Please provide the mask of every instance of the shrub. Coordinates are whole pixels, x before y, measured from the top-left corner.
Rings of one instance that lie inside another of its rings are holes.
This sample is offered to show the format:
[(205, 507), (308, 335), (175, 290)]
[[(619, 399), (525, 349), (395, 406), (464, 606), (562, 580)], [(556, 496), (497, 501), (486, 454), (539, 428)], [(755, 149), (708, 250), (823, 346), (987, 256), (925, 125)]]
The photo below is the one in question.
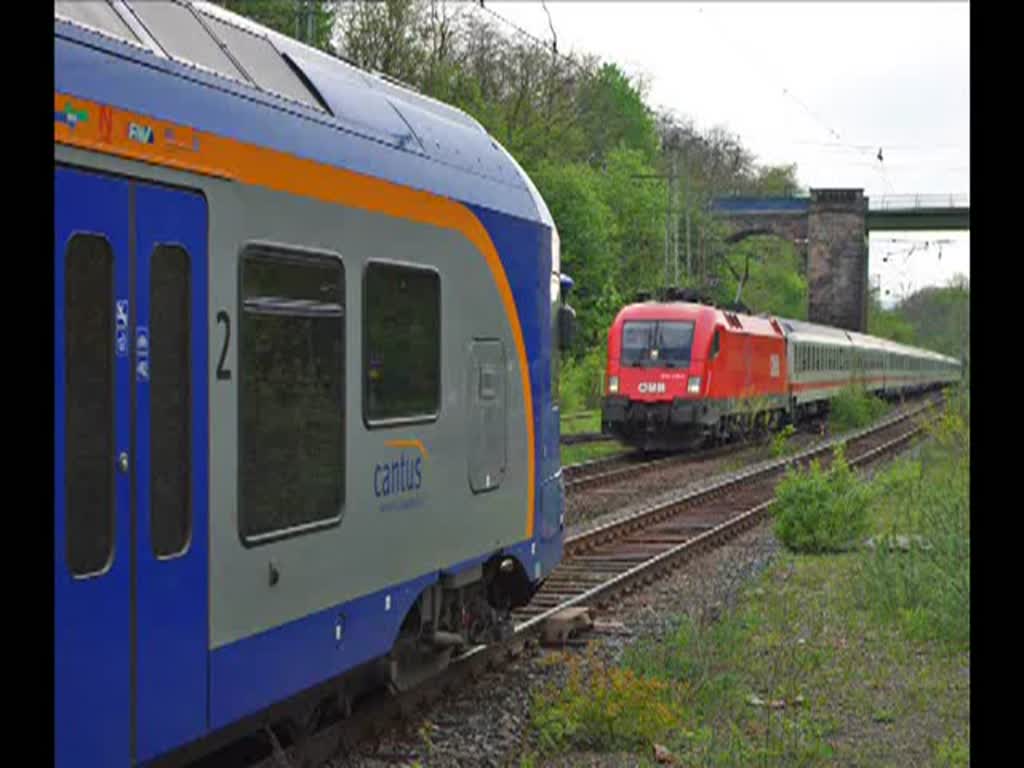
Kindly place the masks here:
[(857, 479), (845, 459), (843, 446), (839, 445), (829, 470), (822, 470), (818, 461), (813, 461), (807, 471), (789, 469), (786, 476), (776, 488), (774, 510), (776, 535), (790, 549), (797, 552), (819, 553), (840, 551), (848, 548), (867, 530), (867, 509), (869, 498), (866, 488)]
[(777, 458), (783, 456), (786, 452), (790, 438), (795, 434), (795, 428), (793, 424), (788, 424), (772, 438), (772, 455)]
[(562, 413), (572, 413), (599, 408), (603, 392), (604, 373), (606, 360), (603, 349), (594, 349), (578, 359), (566, 358), (563, 362), (559, 378), (560, 400), (560, 409)]
[(882, 400), (860, 387), (846, 387), (831, 400), (830, 407), (830, 426), (833, 432), (840, 432), (857, 429), (867, 426), (883, 416), (887, 411), (889, 406)]
[(550, 752), (572, 746), (594, 750), (647, 749), (652, 742), (672, 732), (680, 723), (671, 705), (672, 691), (667, 683), (655, 678), (639, 674), (630, 669), (606, 665), (591, 651), (584, 665), (574, 658), (569, 661), (568, 677), (564, 684), (550, 686), (534, 698), (531, 719), (541, 751)]

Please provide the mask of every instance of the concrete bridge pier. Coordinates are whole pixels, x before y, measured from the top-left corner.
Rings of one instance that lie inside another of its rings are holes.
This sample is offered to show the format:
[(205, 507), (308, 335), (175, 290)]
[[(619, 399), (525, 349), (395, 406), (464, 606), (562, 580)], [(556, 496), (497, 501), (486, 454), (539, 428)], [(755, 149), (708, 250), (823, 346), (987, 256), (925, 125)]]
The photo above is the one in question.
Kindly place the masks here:
[(807, 216), (807, 269), (809, 300), (808, 319), (812, 322), (825, 324), (853, 331), (866, 332), (868, 305), (868, 247), (866, 221), (868, 202), (861, 189), (812, 189)]

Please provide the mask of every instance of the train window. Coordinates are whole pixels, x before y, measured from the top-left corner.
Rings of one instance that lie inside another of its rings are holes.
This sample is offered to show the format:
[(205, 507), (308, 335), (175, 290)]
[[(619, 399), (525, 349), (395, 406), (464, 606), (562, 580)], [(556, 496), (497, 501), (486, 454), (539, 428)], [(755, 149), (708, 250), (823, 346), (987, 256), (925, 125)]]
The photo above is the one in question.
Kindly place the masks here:
[(687, 367), (690, 361), (692, 340), (694, 331), (694, 322), (659, 321), (656, 336), (656, 345), (659, 363), (667, 367)]
[(650, 359), (650, 350), (653, 344), (656, 321), (628, 321), (623, 324), (620, 359), (621, 364), (627, 366), (639, 366)]
[(55, 14), (134, 43), (140, 44), (137, 37), (106, 0), (55, 0)]
[(716, 329), (713, 336), (710, 353), (710, 359), (712, 360), (716, 359), (720, 351), (720, 330)]
[(69, 569), (76, 577), (102, 572), (112, 559), (114, 544), (114, 335), (113, 253), (109, 242), (101, 236), (77, 234), (70, 241), (66, 250), (64, 311), (65, 357), (64, 395), (65, 407), (65, 484), (66, 556)]
[(190, 257), (181, 246), (158, 245), (152, 254), (150, 284), (150, 327), (149, 331), (150, 365), (151, 473), (150, 496), (151, 543), (156, 557), (170, 557), (186, 551), (191, 535), (191, 395), (190, 354), (191, 317), (190, 306)]
[(178, 2), (167, 1), (163, 2), (133, 2), (131, 9), (153, 37), (169, 56), (184, 62), (197, 64), (220, 74), (247, 82), (247, 79), (191, 10)]
[(225, 43), (232, 54), (256, 84), (262, 88), (291, 98), (318, 109), (322, 108), (285, 60), (268, 39), (204, 13), (201, 13), (203, 19), (215, 34)]
[(365, 270), (363, 315), (364, 335), (363, 359), (364, 371), (363, 412), (367, 425), (383, 424), (398, 420), (428, 420), (436, 418), (440, 408), (441, 311), (440, 278), (435, 270), (372, 261)]
[(345, 493), (345, 384), (344, 269), (338, 257), (258, 246), (243, 251), (241, 285), (242, 308), (239, 332), (239, 454), (240, 481), (239, 526), (243, 540), (250, 544), (339, 522)]

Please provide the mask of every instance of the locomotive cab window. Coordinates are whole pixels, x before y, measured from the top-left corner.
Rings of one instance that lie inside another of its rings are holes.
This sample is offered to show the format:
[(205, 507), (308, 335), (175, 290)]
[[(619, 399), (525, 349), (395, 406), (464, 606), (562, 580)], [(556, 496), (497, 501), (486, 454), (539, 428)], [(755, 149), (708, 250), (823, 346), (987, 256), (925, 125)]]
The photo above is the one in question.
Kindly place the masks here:
[(397, 422), (436, 420), (440, 407), (441, 312), (440, 277), (435, 270), (383, 262), (371, 262), (365, 270), (363, 311), (364, 323), (363, 361), (364, 371), (363, 406), (364, 419), (369, 427)]
[(239, 413), (240, 534), (248, 544), (338, 523), (344, 499), (344, 444), (345, 422), (344, 391), (344, 270), (338, 257), (257, 246), (243, 252), (241, 286)]
[(710, 353), (710, 359), (712, 360), (716, 359), (720, 351), (720, 333), (719, 329), (716, 329), (713, 336)]
[(623, 325), (620, 363), (625, 366), (647, 367), (686, 368), (690, 363), (694, 326), (692, 321), (628, 321)]

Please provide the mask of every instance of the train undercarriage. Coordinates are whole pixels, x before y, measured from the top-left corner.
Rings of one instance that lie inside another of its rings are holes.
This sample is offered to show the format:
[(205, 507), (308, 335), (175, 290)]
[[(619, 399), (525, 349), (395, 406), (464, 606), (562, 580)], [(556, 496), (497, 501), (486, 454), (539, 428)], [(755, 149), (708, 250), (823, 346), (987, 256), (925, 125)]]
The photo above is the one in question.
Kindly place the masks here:
[[(801, 425), (823, 419), (829, 415), (831, 400), (823, 399), (798, 404), (786, 398), (777, 398), (768, 402), (763, 400), (739, 401), (714, 401), (677, 398), (671, 401), (645, 402), (631, 400), (624, 396), (607, 396), (602, 403), (601, 432), (644, 452), (682, 452), (738, 441), (760, 439), (788, 424)], [(905, 397), (941, 388), (944, 384), (931, 383), (906, 388), (874, 391), (874, 395), (889, 402), (902, 401)]]

